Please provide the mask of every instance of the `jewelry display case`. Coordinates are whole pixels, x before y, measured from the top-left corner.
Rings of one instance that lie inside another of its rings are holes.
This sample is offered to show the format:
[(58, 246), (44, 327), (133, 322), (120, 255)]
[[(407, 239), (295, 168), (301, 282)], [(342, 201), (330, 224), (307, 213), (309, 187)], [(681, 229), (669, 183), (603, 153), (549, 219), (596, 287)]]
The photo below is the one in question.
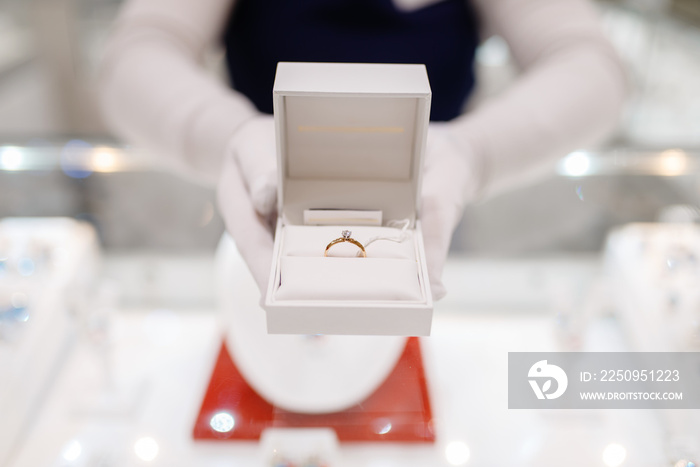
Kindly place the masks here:
[(58, 371), (67, 357), (77, 334), (76, 329), (77, 319), (92, 288), (99, 258), (99, 249), (95, 232), (89, 225), (65, 218), (39, 219), (6, 218), (0, 221), (0, 412), (0, 464), (4, 465), (14, 446), (26, 433)]
[[(448, 294), (440, 301), (417, 300), (415, 308), (395, 304), (377, 308), (366, 299), (339, 308), (327, 300), (304, 316), (296, 292), (339, 293), (300, 274), (263, 308), (257, 286), (218, 215), (214, 190), (172, 172), (171, 152), (155, 153), (114, 138), (98, 117), (93, 75), (122, 0), (61, 0), (53, 3), (7, 0), (0, 14), (0, 261), (0, 464), (7, 467), (160, 466), (374, 467), (387, 466), (661, 466), (692, 467), (700, 462), (700, 417), (695, 410), (646, 410), (544, 411), (507, 409), (507, 352), (697, 351), (700, 347), (699, 310), (700, 98), (698, 91), (700, 30), (692, 0), (597, 0), (602, 26), (625, 65), (631, 91), (617, 131), (604, 145), (562, 153), (539, 183), (469, 205), (453, 239), (443, 278)], [(347, 150), (364, 138), (424, 137), (420, 125), (405, 133), (366, 103), (380, 93), (345, 75), (335, 77), (325, 97), (311, 95), (321, 88), (322, 74), (304, 75), (279, 90), (288, 137), (280, 140), (284, 165), (276, 255), (358, 265), (385, 255), (422, 259), (421, 247), (406, 253), (401, 246), (420, 238), (419, 173), (396, 152), (380, 164), (338, 153), (342, 173), (331, 173), (318, 147), (340, 136)], [(519, 73), (506, 37), (492, 36), (479, 47), (474, 62), (477, 86), (465, 113), (489, 99), (498, 99)], [(421, 122), (428, 110), (397, 103), (424, 100), (431, 90), (416, 85), (409, 97), (388, 81), (382, 98), (396, 99), (393, 111)], [(391, 183), (408, 173), (411, 182), (384, 206), (375, 205), (366, 182)], [(207, 50), (202, 57), (206, 71), (220, 78), (223, 60), (219, 50)], [(108, 281), (107, 305), (84, 301), (95, 281)], [(360, 247), (341, 239), (345, 230), (365, 248), (366, 258), (350, 258)], [(408, 219), (405, 242), (369, 241), (373, 236), (402, 238), (403, 218)], [(294, 181), (316, 179), (315, 192), (300, 192)], [(350, 104), (329, 109), (323, 103), (345, 98)], [(321, 193), (333, 205), (308, 203)], [(98, 237), (104, 267), (95, 268)], [(419, 267), (414, 277), (421, 289), (426, 273)], [(348, 268), (345, 276), (375, 278)], [(329, 283), (325, 270), (311, 267), (312, 272)], [(324, 324), (319, 315), (335, 317)]]

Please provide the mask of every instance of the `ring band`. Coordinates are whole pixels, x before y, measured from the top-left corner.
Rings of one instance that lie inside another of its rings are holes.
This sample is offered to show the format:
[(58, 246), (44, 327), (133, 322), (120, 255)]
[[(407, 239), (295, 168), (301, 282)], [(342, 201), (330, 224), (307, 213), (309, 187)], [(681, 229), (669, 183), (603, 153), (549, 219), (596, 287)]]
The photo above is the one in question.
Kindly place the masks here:
[(348, 230), (343, 230), (341, 233), (341, 237), (334, 240), (329, 243), (326, 248), (324, 252), (324, 257), (328, 257), (328, 252), (331, 247), (339, 243), (348, 242), (353, 244), (360, 248), (361, 256), (366, 258), (366, 252), (364, 246), (359, 242), (351, 237), (352, 232)]

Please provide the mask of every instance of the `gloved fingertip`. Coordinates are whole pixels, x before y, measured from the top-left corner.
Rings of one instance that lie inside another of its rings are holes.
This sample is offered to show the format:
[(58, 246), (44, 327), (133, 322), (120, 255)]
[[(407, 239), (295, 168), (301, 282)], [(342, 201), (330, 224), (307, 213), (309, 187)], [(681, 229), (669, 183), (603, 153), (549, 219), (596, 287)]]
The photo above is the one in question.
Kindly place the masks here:
[(275, 183), (265, 179), (258, 179), (251, 185), (251, 199), (254, 209), (263, 216), (266, 216), (273, 212), (276, 206), (277, 196), (277, 191)]
[(445, 297), (447, 293), (447, 291), (441, 281), (437, 283), (431, 283), (431, 290), (433, 301), (438, 301)]

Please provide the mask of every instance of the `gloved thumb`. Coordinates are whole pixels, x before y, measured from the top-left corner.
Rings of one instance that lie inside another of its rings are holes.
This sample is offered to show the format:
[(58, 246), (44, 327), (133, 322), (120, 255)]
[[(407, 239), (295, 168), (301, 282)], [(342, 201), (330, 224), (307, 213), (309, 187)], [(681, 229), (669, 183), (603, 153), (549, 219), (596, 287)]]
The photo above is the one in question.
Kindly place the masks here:
[(252, 205), (250, 196), (246, 189), (238, 167), (229, 154), (224, 163), (217, 191), (217, 198), (219, 209), (227, 229), (233, 238), (240, 253), (247, 264), (262, 294), (266, 289), (272, 259), (273, 239), (269, 218), (261, 215)]
[(232, 154), (238, 164), (243, 181), (250, 194), (251, 203), (257, 212), (263, 216), (269, 216), (276, 209), (277, 193), (277, 173), (274, 120), (272, 116), (262, 114), (252, 118), (241, 126), (230, 140), (228, 153)]

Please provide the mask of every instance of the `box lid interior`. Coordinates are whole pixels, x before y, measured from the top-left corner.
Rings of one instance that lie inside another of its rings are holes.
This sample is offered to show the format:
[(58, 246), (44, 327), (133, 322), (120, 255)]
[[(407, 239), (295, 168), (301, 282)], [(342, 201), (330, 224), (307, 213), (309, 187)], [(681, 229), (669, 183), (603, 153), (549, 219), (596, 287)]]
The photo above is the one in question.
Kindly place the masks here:
[(279, 210), (286, 222), (300, 225), (303, 221), (303, 210), (310, 209), (382, 210), (385, 220), (410, 218), (413, 223), (417, 210), (421, 167), (428, 124), (431, 93), (424, 65), (300, 63), (279, 63), (274, 90), (275, 121), (278, 138), (279, 190)]

